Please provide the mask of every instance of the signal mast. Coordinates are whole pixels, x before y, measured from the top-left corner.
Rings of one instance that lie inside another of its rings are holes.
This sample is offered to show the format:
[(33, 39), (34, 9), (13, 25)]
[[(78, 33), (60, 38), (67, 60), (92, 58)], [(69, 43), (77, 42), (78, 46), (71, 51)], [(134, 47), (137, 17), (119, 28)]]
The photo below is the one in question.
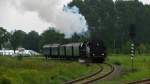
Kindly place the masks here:
[(135, 34), (136, 30), (135, 24), (131, 24), (130, 27), (129, 31), (129, 35), (131, 40), (131, 48), (130, 52), (131, 50), (130, 54), (131, 52), (131, 56), (132, 68), (132, 72), (134, 69), (134, 64), (135, 50), (135, 40), (136, 32)]

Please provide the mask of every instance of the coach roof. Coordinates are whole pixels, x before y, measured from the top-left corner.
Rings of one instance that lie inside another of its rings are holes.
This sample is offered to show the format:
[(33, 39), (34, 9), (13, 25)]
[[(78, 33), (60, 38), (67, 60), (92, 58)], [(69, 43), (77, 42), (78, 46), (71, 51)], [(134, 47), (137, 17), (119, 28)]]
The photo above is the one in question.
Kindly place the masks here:
[(44, 45), (43, 48), (53, 47), (57, 47), (61, 45), (59, 44), (46, 44), (48, 45)]
[(79, 46), (83, 43), (71, 43), (69, 44), (65, 44), (60, 46)]

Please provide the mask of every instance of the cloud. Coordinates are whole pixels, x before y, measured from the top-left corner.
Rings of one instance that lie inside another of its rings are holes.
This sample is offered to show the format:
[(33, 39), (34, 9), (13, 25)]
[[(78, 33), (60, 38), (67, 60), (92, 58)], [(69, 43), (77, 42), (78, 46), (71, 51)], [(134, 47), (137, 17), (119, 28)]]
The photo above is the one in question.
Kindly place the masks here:
[(15, 7), (8, 3), (3, 3), (3, 7), (1, 4), (0, 7), (1, 12), (0, 15), (0, 26), (3, 27), (9, 31), (16, 30), (22, 30), (26, 32), (30, 32), (31, 30), (35, 30), (39, 32), (40, 33), (47, 29), (51, 24), (48, 23), (43, 21), (39, 18), (37, 13), (35, 12), (30, 12), (20, 13), (20, 11), (18, 11)]
[(70, 2), (72, 1), (70, 0), (13, 0), (11, 3), (15, 5), (16, 9), (20, 10), (19, 11), (24, 13), (29, 12), (33, 12), (37, 13), (40, 18), (44, 21), (47, 21), (45, 22), (52, 24), (50, 25), (57, 27), (55, 28), (61, 32), (68, 33), (66, 34), (71, 34), (75, 32), (76, 32), (80, 33), (78, 32), (86, 31), (87, 29), (86, 21), (84, 17), (80, 14), (79, 13), (79, 9), (76, 7), (70, 8), (66, 6), (64, 5), (66, 5)]
[(145, 4), (150, 4), (150, 0), (138, 0), (144, 3)]

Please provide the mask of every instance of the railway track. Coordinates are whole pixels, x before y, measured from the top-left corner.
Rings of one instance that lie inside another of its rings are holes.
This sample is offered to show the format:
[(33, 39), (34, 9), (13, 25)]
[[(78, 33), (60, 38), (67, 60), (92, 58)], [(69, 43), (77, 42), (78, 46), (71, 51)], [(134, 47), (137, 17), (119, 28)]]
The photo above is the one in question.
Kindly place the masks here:
[(144, 80), (136, 81), (128, 83), (126, 84), (150, 84), (150, 79), (146, 79)]
[[(108, 76), (114, 71), (114, 67), (112, 65), (108, 64), (104, 63), (106, 64), (103, 64), (103, 67), (101, 64), (99, 70), (96, 72), (88, 76), (84, 77), (74, 80), (70, 81), (64, 84), (87, 84), (92, 83), (96, 81), (104, 78)], [(104, 66), (105, 65), (107, 66)]]

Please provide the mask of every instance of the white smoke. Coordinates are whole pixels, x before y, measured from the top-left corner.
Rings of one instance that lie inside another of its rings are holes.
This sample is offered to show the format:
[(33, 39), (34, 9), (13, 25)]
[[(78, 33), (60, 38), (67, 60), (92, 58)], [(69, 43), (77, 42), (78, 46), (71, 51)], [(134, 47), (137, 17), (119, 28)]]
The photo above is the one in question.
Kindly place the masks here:
[(68, 35), (69, 35), (75, 32), (79, 33), (87, 30), (87, 26), (85, 18), (80, 14), (79, 13), (79, 9), (76, 7), (75, 6), (71, 8), (70, 8), (66, 5), (72, 1), (70, 0), (12, 0), (12, 3), (15, 4), (16, 8), (23, 12), (37, 12), (39, 17), (43, 20), (48, 22), (54, 26), (58, 30), (61, 32), (63, 32), (67, 34)]

